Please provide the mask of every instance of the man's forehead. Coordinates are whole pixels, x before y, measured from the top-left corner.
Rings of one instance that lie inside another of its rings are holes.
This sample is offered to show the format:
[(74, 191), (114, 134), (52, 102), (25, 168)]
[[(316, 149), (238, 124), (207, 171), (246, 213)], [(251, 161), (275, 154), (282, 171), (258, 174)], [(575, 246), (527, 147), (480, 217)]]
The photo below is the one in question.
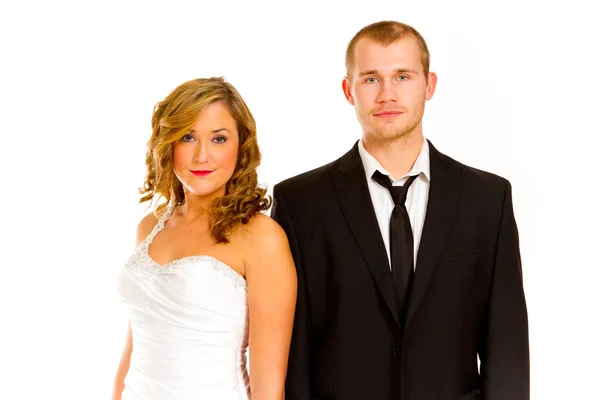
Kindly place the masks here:
[(379, 68), (382, 67), (395, 69), (398, 68), (413, 68), (415, 63), (420, 63), (421, 54), (418, 45), (409, 43), (403, 39), (394, 42), (389, 45), (382, 45), (372, 40), (357, 43), (354, 56), (354, 66), (362, 70), (363, 69)]

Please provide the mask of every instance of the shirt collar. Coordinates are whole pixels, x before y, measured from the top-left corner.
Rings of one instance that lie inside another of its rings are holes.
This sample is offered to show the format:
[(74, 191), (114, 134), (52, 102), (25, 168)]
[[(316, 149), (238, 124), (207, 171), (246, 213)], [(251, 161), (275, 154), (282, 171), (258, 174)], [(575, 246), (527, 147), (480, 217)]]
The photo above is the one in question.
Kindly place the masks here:
[[(412, 168), (409, 172), (395, 180), (397, 181), (408, 176), (423, 174), (427, 180), (430, 180), (430, 171), (429, 148), (428, 141), (424, 138), (421, 150)], [(366, 176), (370, 179), (375, 171), (379, 171), (385, 175), (391, 176), (391, 174), (384, 168), (381, 165), (365, 148), (362, 139), (360, 139), (358, 145), (358, 150), (362, 161)]]

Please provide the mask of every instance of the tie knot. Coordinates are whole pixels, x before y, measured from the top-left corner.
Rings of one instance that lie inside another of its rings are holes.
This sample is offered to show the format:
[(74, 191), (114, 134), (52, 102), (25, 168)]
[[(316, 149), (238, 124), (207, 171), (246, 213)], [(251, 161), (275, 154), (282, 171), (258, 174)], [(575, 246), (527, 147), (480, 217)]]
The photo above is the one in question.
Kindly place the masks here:
[(378, 184), (386, 188), (390, 193), (395, 204), (398, 205), (404, 205), (409, 187), (418, 175), (410, 176), (406, 183), (402, 186), (393, 186), (389, 176), (383, 174), (379, 171), (375, 171), (372, 177)]

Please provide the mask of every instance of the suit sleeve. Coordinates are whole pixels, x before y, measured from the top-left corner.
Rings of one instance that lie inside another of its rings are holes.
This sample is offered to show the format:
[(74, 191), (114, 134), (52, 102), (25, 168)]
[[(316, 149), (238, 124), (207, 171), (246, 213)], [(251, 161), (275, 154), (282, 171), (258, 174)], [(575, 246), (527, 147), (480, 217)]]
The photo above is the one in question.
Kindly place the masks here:
[(294, 227), (282, 196), (280, 189), (276, 185), (273, 190), (273, 205), (271, 213), (271, 217), (278, 222), (287, 234), (297, 272), (298, 285), (297, 298), (293, 329), (288, 362), (288, 368), (285, 386), (285, 400), (312, 400), (310, 373), (310, 350), (311, 346), (310, 333), (311, 329), (307, 298), (306, 281), (298, 242)]
[(482, 399), (487, 400), (530, 400), (530, 378), (528, 320), (523, 284), (518, 232), (513, 210), (511, 184), (506, 181), (502, 213), (496, 245), (494, 271), (483, 338), (479, 353), (481, 361), (481, 379)]

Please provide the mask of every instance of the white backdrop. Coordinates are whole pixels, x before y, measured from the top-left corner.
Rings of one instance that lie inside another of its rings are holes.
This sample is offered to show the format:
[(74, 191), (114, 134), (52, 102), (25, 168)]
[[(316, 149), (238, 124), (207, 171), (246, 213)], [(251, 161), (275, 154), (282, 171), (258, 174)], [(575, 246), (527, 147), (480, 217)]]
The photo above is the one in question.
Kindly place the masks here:
[(428, 42), (439, 81), (435, 96), (427, 105), (423, 131), (438, 149), (467, 164), (502, 175), (512, 181), (516, 217), (520, 229), (525, 286), (530, 318), (532, 400), (598, 398), (600, 297), (598, 293), (599, 197), (595, 187), (599, 171), (597, 158), (599, 71), (598, 52), (594, 42), (600, 35), (595, 15), (575, 1), (563, 2), (504, 1), (485, 6), (475, 1), (366, 1), (333, 6), (324, 1), (292, 4), (214, 1), (170, 2), (87, 1), (36, 1), (0, 4), (0, 197), (2, 238), (0, 242), (0, 399), (108, 399), (127, 327), (114, 289), (117, 273), (133, 249), (135, 227), (144, 209), (137, 205), (137, 189), (143, 180), (145, 148), (153, 106), (179, 84), (195, 77), (224, 76), (239, 89), (256, 117), (263, 159), (259, 180), (270, 188), (278, 181), (333, 160), (348, 150), (361, 133), (352, 108), (346, 103), (341, 88), (346, 43), (363, 26), (380, 19), (395, 19), (414, 25)]

